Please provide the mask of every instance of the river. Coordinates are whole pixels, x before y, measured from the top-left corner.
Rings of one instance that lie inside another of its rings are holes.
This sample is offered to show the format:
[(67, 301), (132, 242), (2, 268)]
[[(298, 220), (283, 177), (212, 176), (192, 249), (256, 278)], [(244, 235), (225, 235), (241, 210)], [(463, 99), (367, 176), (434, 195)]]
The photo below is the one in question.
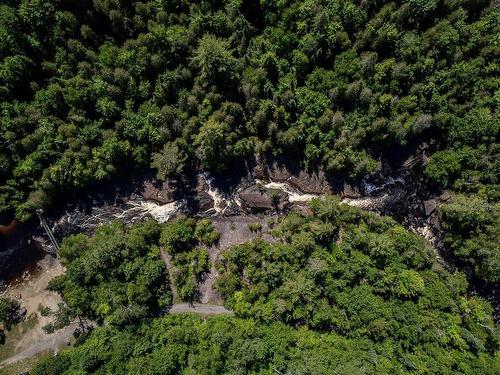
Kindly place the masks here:
[(32, 273), (36, 271), (38, 262), (46, 256), (44, 248), (42, 244), (33, 238), (31, 234), (32, 226), (28, 224), (22, 224), (14, 220), (8, 225), (0, 225), (0, 289), (19, 280), (28, 273)]
[[(83, 232), (92, 233), (97, 226), (117, 220), (130, 223), (149, 217), (164, 223), (179, 214), (185, 214), (204, 217), (241, 215), (249, 214), (284, 213), (294, 208), (304, 210), (310, 200), (326, 193), (334, 193), (326, 180), (320, 176), (301, 173), (301, 179), (280, 169), (279, 173), (272, 171), (266, 174), (251, 174), (229, 189), (221, 188), (213, 177), (206, 173), (198, 174), (189, 192), (182, 194), (180, 199), (171, 199), (158, 203), (158, 197), (161, 193), (161, 187), (146, 196), (141, 189), (116, 198), (112, 197), (95, 197), (86, 201), (70, 204), (56, 214), (46, 218), (59, 241), (70, 233)], [(378, 183), (367, 180), (363, 182), (359, 192), (355, 194), (348, 194), (337, 192), (342, 198), (343, 203), (395, 217), (411, 230), (426, 237), (431, 243), (435, 244), (435, 233), (429, 221), (423, 214), (420, 203), (413, 192), (404, 190), (409, 186), (401, 177), (389, 177)], [(45, 234), (34, 223), (22, 224), (14, 220), (10, 225), (0, 227), (0, 284), (10, 283), (21, 277), (24, 273), (36, 270), (36, 265), (47, 253), (43, 250), (53, 251), (48, 243), (41, 244)], [(178, 198), (180, 194), (170, 194)]]
[[(348, 186), (340, 190), (336, 189), (322, 176), (308, 174), (302, 171), (294, 174), (284, 169), (253, 172), (228, 187), (207, 173), (199, 173), (188, 187), (181, 191), (172, 190), (169, 184), (146, 180), (135, 190), (117, 194), (97, 195), (59, 208), (58, 213), (46, 216), (56, 238), (60, 241), (69, 234), (83, 232), (90, 234), (100, 225), (118, 220), (129, 224), (149, 217), (163, 223), (181, 214), (203, 217), (238, 217), (249, 215), (280, 215), (294, 209), (307, 213), (307, 204), (310, 200), (325, 194), (339, 195), (342, 203), (392, 217), (408, 229), (425, 238), (436, 254), (436, 258), (447, 270), (454, 271), (453, 258), (445, 253), (436, 207), (450, 196), (445, 195), (430, 197), (425, 188), (415, 183), (417, 179), (412, 171), (402, 170), (368, 177), (354, 187)], [(13, 283), (30, 273), (36, 272), (40, 261), (54, 252), (40, 228), (35, 224), (22, 224), (13, 222), (6, 226), (0, 226), (0, 287)], [(500, 311), (493, 292), (481, 291), (483, 295), (495, 305), (496, 310)], [(429, 201), (434, 208), (430, 212), (425, 208)]]

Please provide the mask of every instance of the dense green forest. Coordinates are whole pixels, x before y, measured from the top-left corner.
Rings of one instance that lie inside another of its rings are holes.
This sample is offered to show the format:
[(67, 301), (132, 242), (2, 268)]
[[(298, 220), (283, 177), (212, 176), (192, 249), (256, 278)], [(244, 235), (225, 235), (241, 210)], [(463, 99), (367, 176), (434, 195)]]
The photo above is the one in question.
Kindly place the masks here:
[[(379, 156), (427, 141), (431, 157), (423, 173), (429, 187), (450, 188), (481, 203), (482, 211), (492, 208), (498, 213), (499, 136), (500, 124), (497, 113), (500, 104), (499, 57), (500, 13), (493, 0), (315, 1), (268, 1), (246, 0), (221, 1), (41, 0), (4, 0), (0, 6), (0, 214), (28, 219), (34, 208), (51, 207), (56, 197), (152, 168), (160, 179), (184, 175), (199, 168), (221, 173), (231, 171), (230, 167), (257, 154), (275, 157), (292, 155), (307, 169), (321, 168), (333, 177), (359, 179), (380, 167)], [(497, 243), (491, 243), (491, 233), (500, 229), (497, 213), (494, 222), (469, 228), (467, 236), (452, 234), (453, 252), (485, 281), (498, 281), (500, 266)], [(448, 229), (462, 227), (447, 209)], [(471, 243), (486, 245), (487, 251), (475, 248)]]
[(458, 263), (470, 268), (475, 276), (487, 283), (500, 283), (500, 202), (490, 203), (478, 196), (466, 196), (460, 195), (454, 197), (451, 203), (445, 205), (441, 208), (445, 234), (445, 244), (450, 250)]
[(207, 272), (210, 266), (206, 247), (214, 244), (219, 239), (219, 234), (208, 220), (180, 219), (164, 227), (153, 220), (141, 222), (128, 229), (121, 223), (99, 227), (92, 239), (82, 233), (66, 237), (61, 246), (60, 256), (67, 269), (64, 274), (51, 280), (49, 288), (62, 294), (66, 303), (76, 314), (86, 316), (113, 325), (122, 326), (139, 320), (154, 313), (164, 311), (171, 304), (172, 300), (165, 263), (160, 257), (160, 245), (172, 258), (172, 265), (175, 269), (173, 277), (179, 298), (186, 301), (194, 301), (197, 296), (199, 279)]
[[(467, 296), (467, 282), (463, 273), (448, 273), (436, 262), (435, 255), (425, 242), (390, 219), (340, 204), (337, 198), (330, 197), (311, 203), (312, 217), (292, 213), (281, 219), (271, 231), (276, 240), (271, 244), (259, 239), (226, 250), (217, 265), (220, 273), (217, 284), (226, 306), (234, 311), (235, 317), (212, 317), (205, 319), (192, 316), (169, 315), (164, 307), (170, 300), (168, 280), (157, 246), (162, 245), (175, 254), (188, 254), (203, 244), (207, 237), (196, 237), (195, 233), (215, 233), (206, 222), (183, 219), (161, 225), (151, 220), (128, 228), (118, 224), (101, 228), (93, 237), (78, 235), (65, 239), (62, 252), (69, 271), (51, 283), (52, 287), (61, 292), (68, 305), (80, 314), (103, 321), (104, 325), (81, 337), (75, 347), (41, 360), (31, 374), (45, 375), (70, 374), (320, 374), (392, 374), (403, 373), (426, 374), (495, 374), (500, 371), (498, 350), (500, 337), (493, 321), (491, 306), (481, 298)], [(159, 309), (167, 315), (158, 318)]]
[[(0, 5), (0, 218), (29, 219), (36, 208), (48, 209), (75, 193), (150, 171), (162, 180), (168, 177), (183, 178), (198, 170), (227, 175), (256, 155), (284, 159), (292, 157), (306, 170), (322, 169), (329, 177), (358, 181), (381, 168), (381, 160), (426, 144), (429, 160), (419, 173), (422, 185), (432, 191), (451, 190), (451, 200), (439, 208), (446, 248), (457, 265), (471, 271), (474, 280), (489, 285), (500, 282), (499, 118), (500, 96), (500, 12), (494, 0), (199, 0), (1, 0)], [(329, 199), (312, 204), (313, 216), (288, 215), (273, 232), (280, 242), (271, 244), (259, 240), (227, 250), (217, 266), (220, 274), (217, 287), (235, 317), (208, 318), (164, 316), (172, 302), (172, 286), (184, 301), (196, 300), (199, 281), (210, 266), (207, 248), (219, 240), (211, 222), (183, 219), (167, 225), (145, 221), (130, 228), (119, 224), (101, 227), (94, 236), (76, 235), (65, 239), (60, 252), (68, 272), (51, 282), (51, 288), (61, 293), (71, 311), (104, 324), (80, 338), (77, 347), (40, 361), (33, 374), (170, 374), (215, 374), (436, 373), (499, 374), (498, 334), (489, 305), (479, 297), (467, 296), (468, 282), (463, 273), (451, 274), (441, 269), (424, 243), (391, 220), (344, 207)], [(171, 286), (160, 249), (168, 253), (178, 271)], [(9, 306), (2, 302), (0, 314)]]
[(67, 237), (61, 247), (61, 256), (67, 269), (64, 275), (52, 279), (48, 287), (63, 294), (66, 304), (78, 314), (103, 321), (107, 324), (120, 326), (135, 323), (146, 317), (167, 307), (171, 302), (171, 295), (165, 263), (161, 260), (159, 247), (160, 225), (154, 221), (148, 221), (127, 230), (122, 224), (116, 223), (111, 226), (101, 226), (91, 239), (82, 234)]
[(220, 172), (251, 155), (293, 155), (301, 160), (305, 169), (320, 167), (331, 175), (358, 178), (379, 168), (379, 153), (424, 140), (431, 142), (432, 159), (424, 172), (431, 183), (439, 187), (451, 187), (465, 194), (478, 193), (487, 201), (497, 200), (499, 122), (496, 113), (500, 104), (499, 77), (499, 12), (492, 0), (321, 1), (268, 1), (246, 0), (219, 1), (43, 0), (4, 0), (0, 6), (0, 212), (14, 212), (19, 217), (27, 217), (34, 207), (49, 206), (57, 194), (84, 188), (145, 168), (156, 169), (159, 177), (182, 175), (193, 166)]

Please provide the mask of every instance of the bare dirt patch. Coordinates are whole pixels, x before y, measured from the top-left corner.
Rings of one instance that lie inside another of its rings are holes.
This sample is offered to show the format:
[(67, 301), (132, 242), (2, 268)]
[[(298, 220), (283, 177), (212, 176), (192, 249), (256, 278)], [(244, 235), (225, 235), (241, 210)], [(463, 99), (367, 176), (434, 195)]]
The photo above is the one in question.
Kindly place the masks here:
[(226, 309), (222, 306), (218, 305), (204, 304), (197, 303), (193, 304), (185, 303), (180, 303), (178, 304), (174, 304), (169, 311), (170, 314), (175, 314), (192, 313), (201, 315), (205, 316), (218, 315), (231, 315), (234, 313), (231, 311)]
[[(277, 219), (278, 215), (251, 215), (247, 216), (215, 217), (212, 220), (214, 226), (221, 234), (218, 245), (208, 248), (210, 258), (211, 268), (209, 272), (199, 286), (200, 296), (200, 303), (206, 304), (222, 305), (223, 302), (221, 297), (215, 290), (213, 286), (218, 274), (215, 264), (219, 258), (221, 252), (233, 246), (247, 242), (256, 238), (261, 237), (268, 241), (274, 240), (269, 234), (270, 229), (269, 224)], [(259, 231), (253, 231), (249, 228), (249, 224), (254, 224), (259, 223), (262, 229)]]
[(48, 282), (54, 277), (64, 273), (65, 269), (58, 260), (49, 255), (44, 258), (38, 265), (39, 269), (30, 275), (25, 275), (6, 290), (5, 295), (17, 299), (27, 311), (26, 320), (7, 333), (5, 345), (0, 346), (0, 368), (20, 360), (31, 357), (42, 352), (57, 351), (68, 344), (73, 338), (72, 334), (77, 325), (76, 321), (66, 327), (51, 334), (46, 334), (41, 328), (51, 321), (52, 317), (43, 317), (38, 310), (40, 305), (49, 307), (56, 312), (59, 303), (63, 301), (57, 293), (47, 290)]

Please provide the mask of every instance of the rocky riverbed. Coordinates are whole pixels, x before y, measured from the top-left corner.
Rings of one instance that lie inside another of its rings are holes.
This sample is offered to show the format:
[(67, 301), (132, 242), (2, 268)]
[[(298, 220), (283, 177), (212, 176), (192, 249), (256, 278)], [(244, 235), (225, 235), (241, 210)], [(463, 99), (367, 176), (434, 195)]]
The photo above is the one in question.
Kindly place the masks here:
[[(117, 220), (128, 223), (150, 217), (160, 222), (165, 222), (178, 215), (183, 214), (201, 217), (232, 217), (250, 215), (281, 215), (293, 209), (306, 212), (308, 201), (326, 194), (338, 195), (343, 203), (390, 216), (416, 233), (423, 236), (440, 252), (441, 242), (439, 223), (436, 216), (436, 207), (449, 197), (445, 194), (432, 197), (419, 186), (414, 171), (403, 164), (400, 168), (385, 168), (355, 184), (329, 179), (323, 172), (311, 173), (294, 169), (276, 162), (258, 163), (237, 181), (229, 182), (202, 172), (187, 181), (168, 180), (161, 182), (146, 178), (131, 191), (117, 191), (115, 195), (96, 194), (66, 205), (61, 211), (45, 216), (58, 240), (72, 233), (83, 232), (92, 233), (97, 226)], [(23, 273), (25, 268), (31, 268), (43, 255), (38, 244), (46, 235), (39, 229), (31, 229), (14, 245), (9, 245), (0, 252), (4, 265), (9, 265), (10, 275), (0, 269), (0, 278), (7, 282)], [(54, 250), (47, 242), (45, 248), (49, 252)], [(37, 256), (33, 249), (38, 249)]]

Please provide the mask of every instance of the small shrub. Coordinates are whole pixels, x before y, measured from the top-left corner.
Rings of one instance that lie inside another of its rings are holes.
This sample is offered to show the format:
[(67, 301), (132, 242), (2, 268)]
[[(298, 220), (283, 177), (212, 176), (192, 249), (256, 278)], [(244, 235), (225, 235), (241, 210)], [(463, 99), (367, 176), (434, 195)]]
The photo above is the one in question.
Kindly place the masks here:
[(47, 317), (53, 314), (53, 312), (51, 308), (47, 306), (43, 306), (41, 303), (38, 307), (38, 311), (39, 311), (41, 316), (43, 317)]
[(262, 230), (262, 224), (258, 222), (253, 222), (255, 223), (249, 223), (248, 226), (249, 230), (256, 233), (257, 232), (261, 232)]

